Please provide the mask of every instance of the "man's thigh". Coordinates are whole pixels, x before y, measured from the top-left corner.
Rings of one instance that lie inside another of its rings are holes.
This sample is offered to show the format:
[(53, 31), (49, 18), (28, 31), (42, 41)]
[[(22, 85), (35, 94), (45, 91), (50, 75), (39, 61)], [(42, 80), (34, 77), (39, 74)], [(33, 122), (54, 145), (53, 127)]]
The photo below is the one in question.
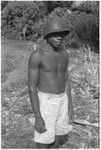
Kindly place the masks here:
[(65, 97), (64, 97), (59, 111), (58, 118), (56, 124), (56, 133), (57, 137), (59, 135), (67, 135), (73, 128), (74, 127), (70, 124), (69, 123), (68, 107), (68, 98), (66, 94)]

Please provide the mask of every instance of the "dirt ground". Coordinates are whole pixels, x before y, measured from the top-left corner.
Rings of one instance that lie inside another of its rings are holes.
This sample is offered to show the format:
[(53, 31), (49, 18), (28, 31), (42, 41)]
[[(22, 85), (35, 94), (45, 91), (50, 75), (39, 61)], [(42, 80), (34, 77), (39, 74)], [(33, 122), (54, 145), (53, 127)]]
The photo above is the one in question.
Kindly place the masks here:
[[(30, 55), (33, 50), (33, 43), (31, 42), (27, 42), (10, 40), (6, 40), (2, 39), (1, 47), (2, 45), (1, 57), (2, 61), (1, 62), (1, 89), (2, 87), (1, 96), (2, 113), (1, 118), (1, 131), (2, 135), (1, 145), (3, 149), (12, 149), (10, 148), (19, 149), (25, 149), (23, 148), (30, 149), (35, 148), (35, 144), (33, 140), (33, 138), (34, 128), (30, 125), (28, 120), (33, 114), (29, 99), (27, 86), (28, 80), (27, 72), (28, 64), (28, 59)], [(73, 124), (73, 129), (69, 134), (68, 139), (65, 144), (64, 144), (59, 148), (74, 149), (79, 149), (84, 148), (86, 149), (91, 148), (98, 149), (99, 147), (99, 129), (100, 128), (86, 125), (83, 125)], [(73, 98), (73, 105), (75, 113), (77, 118), (81, 118), (83, 119), (87, 118), (87, 117), (89, 113), (90, 119), (93, 118), (93, 122), (98, 122), (98, 108), (99, 104), (98, 102), (98, 98), (92, 99), (92, 97), (87, 97), (87, 93), (86, 96), (82, 97), (76, 92), (78, 92), (78, 88), (76, 87), (75, 95)], [(71, 65), (72, 67), (73, 61), (72, 60), (71, 63), (72, 61)], [(75, 75), (74, 73), (75, 77), (76, 79), (76, 73)], [(72, 90), (73, 94), (74, 90)]]

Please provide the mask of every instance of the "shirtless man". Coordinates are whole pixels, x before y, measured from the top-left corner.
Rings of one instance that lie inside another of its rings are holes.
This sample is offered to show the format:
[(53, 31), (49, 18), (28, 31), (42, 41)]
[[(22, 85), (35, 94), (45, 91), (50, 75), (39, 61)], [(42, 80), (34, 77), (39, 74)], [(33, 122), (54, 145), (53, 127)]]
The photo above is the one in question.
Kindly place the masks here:
[(70, 29), (69, 28), (68, 29), (64, 20), (58, 19), (52, 19), (47, 22), (47, 24), (43, 31), (43, 35), (45, 42), (46, 40), (46, 45), (43, 47), (41, 47), (37, 50), (32, 52), (32, 53), (29, 59), (28, 73), (29, 81), (28, 83), (30, 99), (35, 119), (35, 123), (34, 128), (35, 126), (34, 140), (36, 143), (37, 148), (48, 148), (46, 149), (53, 148), (58, 148), (59, 146), (59, 140), (62, 135), (65, 135), (69, 133), (73, 128), (69, 121), (74, 119), (73, 118), (73, 113), (71, 95), (71, 91), (68, 77), (68, 73), (67, 72), (66, 83), (65, 80), (65, 74), (68, 64), (68, 57), (67, 53), (64, 49), (63, 51), (62, 45), (64, 37), (70, 33)]

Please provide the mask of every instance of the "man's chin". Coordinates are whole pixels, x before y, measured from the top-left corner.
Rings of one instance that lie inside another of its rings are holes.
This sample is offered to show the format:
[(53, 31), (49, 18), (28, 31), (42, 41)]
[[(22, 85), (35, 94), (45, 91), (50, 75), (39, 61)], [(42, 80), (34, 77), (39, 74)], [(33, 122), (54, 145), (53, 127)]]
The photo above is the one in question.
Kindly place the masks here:
[(57, 51), (58, 51), (61, 46), (61, 44), (57, 44), (53, 46), (52, 46), (56, 52)]
[(59, 44), (58, 44), (54, 47), (59, 48), (61, 47), (61, 46), (60, 42)]

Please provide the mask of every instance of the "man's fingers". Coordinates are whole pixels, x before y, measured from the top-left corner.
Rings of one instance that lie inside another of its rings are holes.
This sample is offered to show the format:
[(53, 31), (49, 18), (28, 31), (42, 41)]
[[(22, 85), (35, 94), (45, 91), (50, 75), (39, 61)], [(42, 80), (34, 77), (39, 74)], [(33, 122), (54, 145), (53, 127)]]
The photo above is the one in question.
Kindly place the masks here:
[(46, 132), (48, 130), (45, 128), (41, 128), (42, 132)]
[(47, 130), (48, 129), (43, 129), (43, 132), (46, 132)]
[(46, 131), (47, 130), (46, 127), (45, 125), (43, 129)]
[(36, 131), (40, 133), (43, 133), (47, 131), (47, 129), (43, 128), (36, 128)]

